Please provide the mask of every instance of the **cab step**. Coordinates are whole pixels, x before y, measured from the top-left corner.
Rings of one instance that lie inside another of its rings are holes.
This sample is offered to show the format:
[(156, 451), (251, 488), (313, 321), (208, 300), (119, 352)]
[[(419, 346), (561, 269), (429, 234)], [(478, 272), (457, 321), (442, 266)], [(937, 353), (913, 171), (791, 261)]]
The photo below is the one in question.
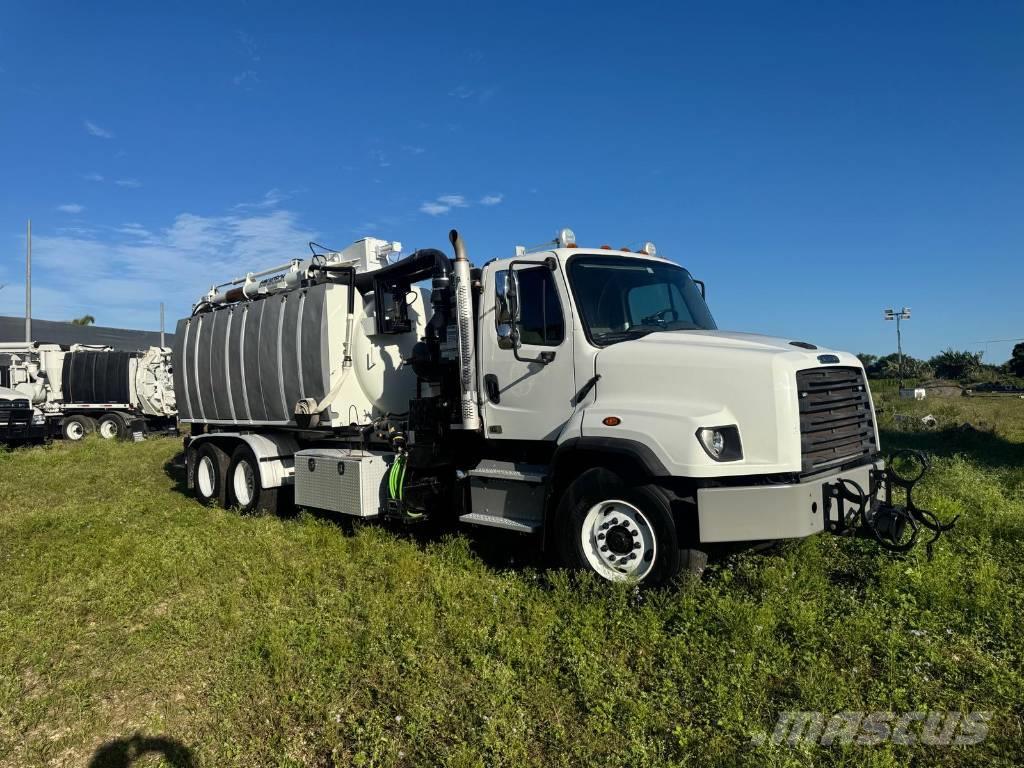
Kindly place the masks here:
[(499, 528), (515, 532), (528, 534), (539, 532), (542, 526), (540, 520), (495, 515), (479, 512), (473, 512), (459, 517), (460, 522), (468, 524)]

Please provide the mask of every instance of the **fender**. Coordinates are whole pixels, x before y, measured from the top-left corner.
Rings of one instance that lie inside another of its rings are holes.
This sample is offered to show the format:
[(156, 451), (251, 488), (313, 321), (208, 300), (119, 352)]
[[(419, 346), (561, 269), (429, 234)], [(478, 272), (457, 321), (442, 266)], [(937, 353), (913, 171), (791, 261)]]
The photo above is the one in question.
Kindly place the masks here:
[[(186, 444), (186, 452), (193, 447), (208, 442), (216, 444), (225, 443), (230, 445), (229, 456), (239, 442), (245, 443), (254, 452), (259, 468), (262, 488), (271, 488), (291, 485), (294, 481), (294, 455), (299, 449), (299, 445), (293, 436), (282, 433), (267, 434), (226, 432), (213, 432), (192, 437)], [(187, 487), (193, 489), (193, 472), (190, 466), (187, 470)]]
[(650, 477), (665, 477), (671, 474), (651, 448), (643, 443), (631, 439), (600, 436), (571, 437), (559, 445), (551, 460), (551, 475), (557, 476), (559, 466), (574, 453), (584, 451), (605, 454), (620, 458), (633, 459)]

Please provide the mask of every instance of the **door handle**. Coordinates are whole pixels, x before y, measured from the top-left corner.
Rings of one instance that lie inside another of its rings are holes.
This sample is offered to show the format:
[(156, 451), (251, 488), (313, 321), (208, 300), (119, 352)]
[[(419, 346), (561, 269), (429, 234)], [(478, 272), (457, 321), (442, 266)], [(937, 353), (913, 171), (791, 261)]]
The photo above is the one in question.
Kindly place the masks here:
[(484, 378), (485, 391), (490, 402), (496, 404), (500, 404), (500, 391), (497, 377), (493, 374), (487, 374)]

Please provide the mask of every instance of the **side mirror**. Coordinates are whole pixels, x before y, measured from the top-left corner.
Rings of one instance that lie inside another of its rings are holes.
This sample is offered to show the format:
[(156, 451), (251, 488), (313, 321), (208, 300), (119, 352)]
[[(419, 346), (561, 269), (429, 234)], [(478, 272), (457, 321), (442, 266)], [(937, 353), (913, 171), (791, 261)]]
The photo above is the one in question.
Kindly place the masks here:
[(503, 292), (496, 292), (495, 301), (496, 325), (509, 324), (511, 321), (511, 314), (509, 311), (506, 298)]
[(518, 329), (512, 323), (502, 323), (497, 326), (497, 341), (499, 349), (508, 350), (513, 350), (518, 348), (520, 344)]
[(509, 269), (497, 274), (498, 281), (495, 298), (496, 307), (497, 341), (500, 349), (511, 350), (517, 349), (520, 345), (518, 323), (520, 319), (520, 312), (518, 292), (518, 281), (514, 270)]
[(704, 280), (698, 280), (694, 279), (693, 281), (699, 288), (702, 298), (706, 299), (706, 288)]
[(509, 316), (509, 321), (513, 326), (517, 325), (521, 318), (519, 301), (518, 278), (516, 273), (513, 269), (509, 269), (506, 274), (504, 300)]

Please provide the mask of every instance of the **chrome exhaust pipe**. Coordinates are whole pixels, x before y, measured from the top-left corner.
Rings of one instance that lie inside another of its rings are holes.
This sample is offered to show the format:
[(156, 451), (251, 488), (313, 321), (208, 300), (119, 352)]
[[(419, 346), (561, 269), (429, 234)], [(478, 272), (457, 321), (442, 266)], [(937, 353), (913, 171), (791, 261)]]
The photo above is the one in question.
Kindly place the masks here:
[(456, 323), (458, 334), (461, 412), (463, 429), (475, 431), (480, 429), (480, 419), (478, 410), (475, 365), (475, 345), (471, 290), (471, 267), (464, 243), (457, 230), (451, 229), (449, 237), (455, 253), (453, 272), (455, 280)]

